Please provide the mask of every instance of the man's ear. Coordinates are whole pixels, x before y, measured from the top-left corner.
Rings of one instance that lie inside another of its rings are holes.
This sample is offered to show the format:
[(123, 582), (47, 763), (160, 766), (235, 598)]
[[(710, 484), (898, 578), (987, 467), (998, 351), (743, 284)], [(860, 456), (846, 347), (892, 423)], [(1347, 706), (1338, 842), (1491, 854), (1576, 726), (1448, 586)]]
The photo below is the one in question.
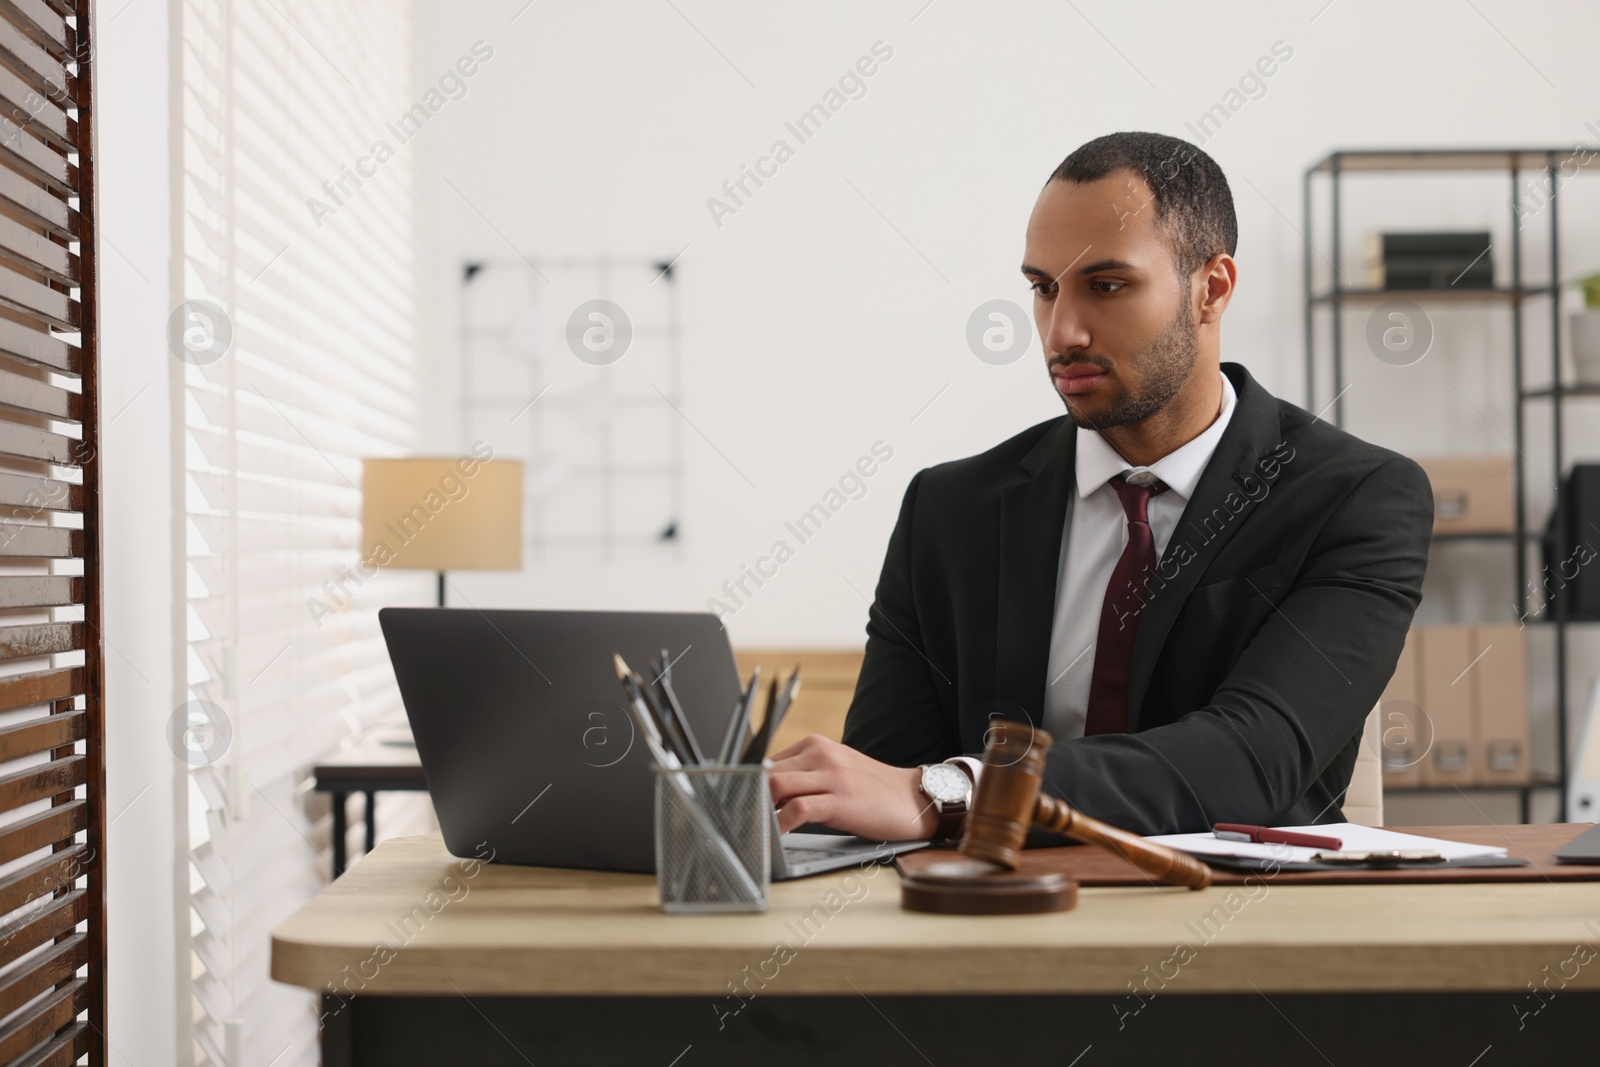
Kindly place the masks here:
[(1235, 260), (1226, 253), (1217, 253), (1198, 271), (1200, 303), (1197, 324), (1217, 323), (1229, 303), (1236, 283), (1237, 270)]

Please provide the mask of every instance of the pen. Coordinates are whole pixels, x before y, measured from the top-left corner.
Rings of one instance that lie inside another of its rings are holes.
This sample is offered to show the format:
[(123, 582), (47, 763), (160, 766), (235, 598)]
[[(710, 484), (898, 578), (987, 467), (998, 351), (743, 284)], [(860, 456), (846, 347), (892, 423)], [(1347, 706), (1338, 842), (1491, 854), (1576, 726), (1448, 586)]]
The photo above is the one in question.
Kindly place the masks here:
[(1218, 839), (1264, 843), (1278, 843), (1296, 846), (1336, 850), (1342, 849), (1342, 840), (1335, 837), (1279, 830), (1248, 824), (1219, 823), (1213, 826), (1214, 834)]

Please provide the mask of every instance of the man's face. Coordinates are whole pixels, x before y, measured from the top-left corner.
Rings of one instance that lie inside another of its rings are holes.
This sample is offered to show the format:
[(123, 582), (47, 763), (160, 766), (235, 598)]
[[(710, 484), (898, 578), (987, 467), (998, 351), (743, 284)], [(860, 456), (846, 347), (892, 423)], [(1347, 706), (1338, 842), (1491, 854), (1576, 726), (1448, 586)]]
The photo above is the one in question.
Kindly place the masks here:
[(1098, 430), (1139, 422), (1163, 408), (1179, 392), (1194, 365), (1198, 352), (1189, 278), (1179, 279), (1169, 238), (1156, 224), (1153, 195), (1142, 177), (1122, 169), (1092, 183), (1077, 184), (1052, 179), (1041, 193), (1027, 226), (1023, 272), (1034, 289), (1034, 313), (1052, 382), (1077, 426)]

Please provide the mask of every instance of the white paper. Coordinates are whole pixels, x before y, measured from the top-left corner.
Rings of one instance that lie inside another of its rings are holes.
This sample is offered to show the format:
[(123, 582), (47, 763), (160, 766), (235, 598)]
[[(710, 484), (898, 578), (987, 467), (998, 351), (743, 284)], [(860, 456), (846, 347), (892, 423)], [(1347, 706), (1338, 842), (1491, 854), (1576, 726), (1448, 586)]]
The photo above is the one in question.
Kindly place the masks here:
[[(1310, 826), (1290, 826), (1272, 828), (1337, 838), (1342, 841), (1341, 851), (1408, 850), (1424, 849), (1438, 852), (1445, 860), (1506, 855), (1507, 849), (1407, 834), (1349, 823), (1332, 823)], [(1309, 862), (1315, 853), (1332, 850), (1308, 847), (1226, 840), (1209, 832), (1152, 836), (1145, 839), (1198, 855), (1217, 855), (1276, 860), (1280, 862)]]

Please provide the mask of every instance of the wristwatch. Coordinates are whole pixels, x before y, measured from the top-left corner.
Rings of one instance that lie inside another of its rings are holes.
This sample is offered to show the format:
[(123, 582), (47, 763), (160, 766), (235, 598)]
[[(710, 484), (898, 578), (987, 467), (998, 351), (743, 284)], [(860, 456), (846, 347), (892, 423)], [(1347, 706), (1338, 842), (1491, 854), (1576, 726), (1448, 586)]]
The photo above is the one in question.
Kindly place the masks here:
[(973, 790), (973, 783), (966, 770), (958, 764), (946, 763), (921, 765), (920, 790), (928, 797), (939, 816), (936, 832), (931, 840), (936, 843), (950, 843), (959, 840)]

